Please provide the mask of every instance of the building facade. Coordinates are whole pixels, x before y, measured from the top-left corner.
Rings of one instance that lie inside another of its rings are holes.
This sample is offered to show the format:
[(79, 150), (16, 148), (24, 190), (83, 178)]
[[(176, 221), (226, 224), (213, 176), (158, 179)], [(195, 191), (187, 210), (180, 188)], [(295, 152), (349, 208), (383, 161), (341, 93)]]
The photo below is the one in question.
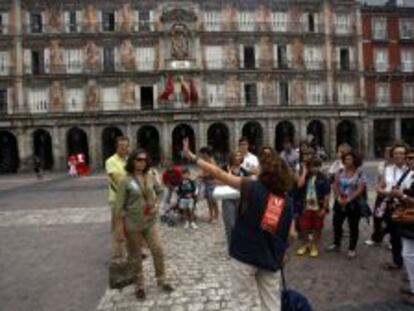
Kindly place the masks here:
[(412, 113), (414, 106), (414, 5), (408, 7), (398, 6), (398, 1), (390, 1), (384, 6), (362, 6), (362, 16), (363, 42), (366, 101), (370, 111), (370, 115), (374, 120), (374, 156), (381, 156), (387, 143), (395, 139), (402, 139), (407, 143), (414, 146), (414, 119)]
[(353, 0), (186, 1), (130, 1), (68, 0), (63, 2), (51, 1), (8, 0), (0, 3), (0, 171), (9, 172), (29, 167), (34, 154), (40, 157), (45, 168), (65, 169), (68, 155), (83, 152), (93, 168), (101, 168), (105, 160), (113, 151), (115, 137), (122, 134), (129, 137), (132, 145), (146, 148), (156, 161), (179, 160), (182, 139), (189, 136), (192, 149), (211, 144), (219, 159), (236, 146), (240, 136), (248, 136), (254, 151), (264, 144), (280, 149), (285, 141), (298, 142), (309, 135), (333, 157), (338, 144), (345, 142), (365, 152), (368, 157), (374, 156), (375, 119), (413, 117), (414, 110), (407, 107), (377, 107), (371, 100), (371, 72), (364, 65), (369, 44), (362, 40), (363, 24), (359, 4)]

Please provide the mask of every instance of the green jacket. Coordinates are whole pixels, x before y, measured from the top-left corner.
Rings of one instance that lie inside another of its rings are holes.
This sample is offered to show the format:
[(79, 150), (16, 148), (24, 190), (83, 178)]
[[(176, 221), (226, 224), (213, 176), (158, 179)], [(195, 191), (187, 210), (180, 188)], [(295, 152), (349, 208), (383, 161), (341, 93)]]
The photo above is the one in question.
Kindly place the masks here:
[[(115, 213), (115, 218), (124, 218), (125, 222), (125, 229), (130, 232), (136, 232), (149, 229), (156, 221), (158, 216), (158, 210), (156, 210), (156, 206), (158, 206), (163, 192), (160, 182), (154, 173), (150, 170), (144, 177), (135, 177), (130, 174), (121, 179), (119, 184), (116, 198)], [(149, 215), (144, 215), (144, 210), (146, 203), (153, 207), (153, 212)]]

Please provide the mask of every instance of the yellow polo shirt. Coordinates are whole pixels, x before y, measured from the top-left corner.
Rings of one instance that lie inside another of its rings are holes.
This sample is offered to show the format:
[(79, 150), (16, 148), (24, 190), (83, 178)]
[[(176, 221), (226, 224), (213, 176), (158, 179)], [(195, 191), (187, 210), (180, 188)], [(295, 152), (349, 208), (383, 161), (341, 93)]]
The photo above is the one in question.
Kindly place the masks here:
[(116, 201), (116, 193), (118, 188), (118, 184), (120, 180), (119, 177), (115, 182), (111, 177), (110, 179), (109, 174), (112, 174), (124, 176), (126, 175), (125, 167), (126, 163), (125, 159), (120, 157), (118, 154), (114, 154), (114, 155), (107, 159), (105, 163), (105, 169), (109, 179), (108, 192), (108, 199), (110, 203), (112, 203)]

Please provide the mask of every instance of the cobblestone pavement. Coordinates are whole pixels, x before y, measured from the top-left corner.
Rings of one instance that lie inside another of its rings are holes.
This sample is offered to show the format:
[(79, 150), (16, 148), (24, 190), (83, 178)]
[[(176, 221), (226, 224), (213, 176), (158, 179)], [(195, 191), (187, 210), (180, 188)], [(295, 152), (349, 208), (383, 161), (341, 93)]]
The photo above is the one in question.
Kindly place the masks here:
[[(8, 183), (4, 177), (0, 177), (0, 188), (5, 190), (0, 193), (0, 270), (2, 274), (0, 281), (0, 294), (1, 310), (13, 311), (28, 310), (96, 310), (100, 311), (157, 310), (189, 311), (206, 310), (230, 310), (231, 293), (229, 264), (222, 225), (211, 225), (205, 222), (206, 207), (201, 203), (199, 230), (185, 230), (182, 226), (170, 227), (162, 225), (161, 230), (166, 259), (168, 276), (177, 290), (171, 294), (159, 293), (156, 287), (151, 259), (144, 263), (148, 296), (145, 302), (136, 302), (131, 285), (121, 291), (106, 289), (109, 248), (108, 240), (109, 212), (105, 203), (105, 180), (102, 174), (84, 179), (74, 180), (58, 176), (39, 182), (25, 178)], [(287, 270), (288, 285), (307, 295), (316, 311), (363, 311), (414, 310), (399, 301), (400, 274), (382, 271), (379, 266), (390, 259), (390, 252), (385, 248), (368, 248), (361, 244), (371, 232), (369, 226), (363, 222), (357, 258), (352, 261), (346, 260), (346, 253), (322, 253), (318, 259), (297, 258), (292, 247)], [(330, 219), (327, 218), (324, 243), (328, 245), (332, 234)], [(257, 310), (257, 299), (251, 302), (251, 310)]]

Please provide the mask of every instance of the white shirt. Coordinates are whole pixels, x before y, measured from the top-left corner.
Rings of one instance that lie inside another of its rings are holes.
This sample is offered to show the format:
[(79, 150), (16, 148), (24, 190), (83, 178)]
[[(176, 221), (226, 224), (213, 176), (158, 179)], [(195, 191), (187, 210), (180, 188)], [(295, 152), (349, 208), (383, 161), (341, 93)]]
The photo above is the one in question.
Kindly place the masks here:
[(344, 168), (343, 164), (341, 160), (337, 160), (333, 162), (331, 166), (330, 166), (328, 171), (329, 175), (336, 175), (340, 170)]
[(254, 155), (252, 153), (248, 152), (244, 157), (243, 164), (242, 162), (241, 167), (250, 172), (253, 170), (257, 170), (259, 167), (259, 163), (258, 158)]
[[(399, 167), (395, 165), (389, 165), (384, 169), (384, 173), (383, 178), (385, 185), (385, 191), (391, 191), (392, 187), (396, 186), (401, 177), (407, 169), (405, 165), (401, 167)], [(410, 188), (409, 187), (411, 183), (411, 177), (413, 173), (414, 172), (410, 172), (405, 178), (400, 187), (402, 189)]]

